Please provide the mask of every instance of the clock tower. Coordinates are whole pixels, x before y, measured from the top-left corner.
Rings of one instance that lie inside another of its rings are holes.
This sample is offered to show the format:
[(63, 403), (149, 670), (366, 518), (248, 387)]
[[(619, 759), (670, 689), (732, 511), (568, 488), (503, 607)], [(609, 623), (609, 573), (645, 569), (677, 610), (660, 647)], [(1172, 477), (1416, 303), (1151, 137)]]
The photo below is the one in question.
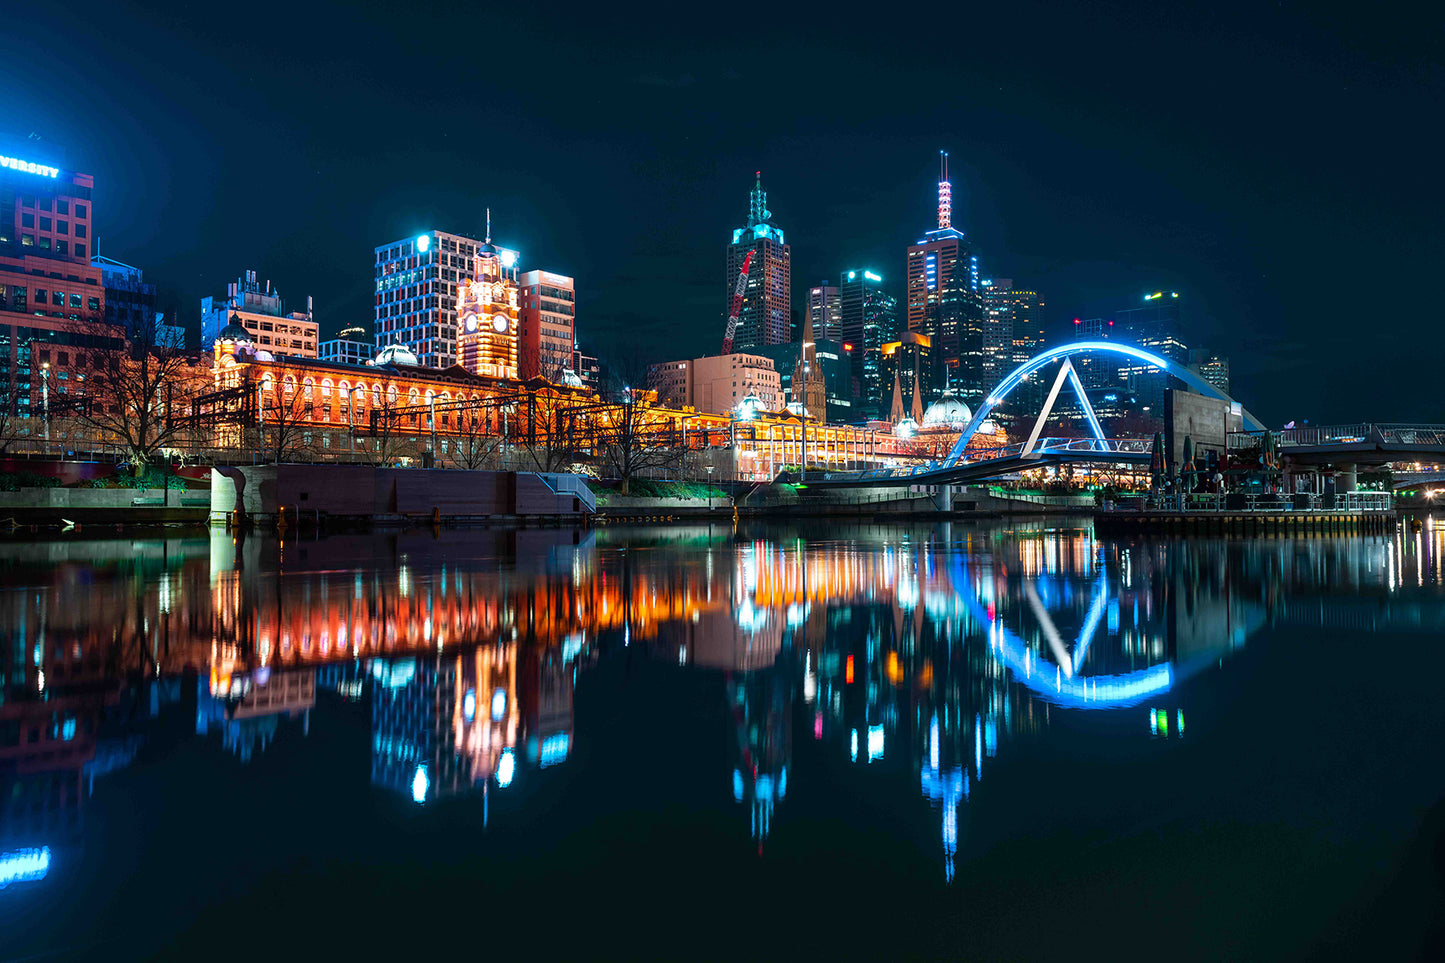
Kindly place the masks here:
[(459, 363), (471, 373), (487, 377), (514, 379), (518, 378), (518, 325), (519, 303), (517, 267), (517, 252), (492, 246), (490, 236), (490, 215), (488, 211), (488, 228), (486, 241), (476, 249), (473, 280), (460, 285), (457, 338)]

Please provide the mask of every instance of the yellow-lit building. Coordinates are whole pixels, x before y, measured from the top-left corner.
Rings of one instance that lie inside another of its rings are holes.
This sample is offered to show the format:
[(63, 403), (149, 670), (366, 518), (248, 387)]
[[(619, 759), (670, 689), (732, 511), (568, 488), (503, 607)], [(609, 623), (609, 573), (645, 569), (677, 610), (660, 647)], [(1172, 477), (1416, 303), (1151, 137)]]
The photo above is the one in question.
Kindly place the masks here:
[(459, 284), (458, 315), (458, 357), (460, 365), (469, 372), (484, 377), (514, 379), (518, 377), (519, 322), (519, 289), (515, 254), (494, 247), (488, 239), (476, 249), (473, 280)]

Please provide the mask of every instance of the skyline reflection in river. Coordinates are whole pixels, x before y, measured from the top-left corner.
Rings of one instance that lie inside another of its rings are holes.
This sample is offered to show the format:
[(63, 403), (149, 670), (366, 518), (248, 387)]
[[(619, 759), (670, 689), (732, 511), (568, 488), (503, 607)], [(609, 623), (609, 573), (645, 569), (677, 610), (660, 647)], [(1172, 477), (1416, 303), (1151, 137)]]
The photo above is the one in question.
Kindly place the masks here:
[[(483, 831), (493, 828), (495, 806), (550, 782), (581, 779), (574, 756), (616, 735), (578, 721), (578, 693), (615, 684), (608, 667), (642, 660), (700, 680), (706, 696), (686, 710), (721, 719), (725, 746), (680, 803), (708, 809), (717, 794), (728, 801), (725, 818), (766, 862), (777, 834), (808, 825), (818, 791), (856, 792), (866, 778), (906, 779), (914, 804), (890, 794), (900, 845), (919, 847), (937, 884), (954, 882), (997, 841), (969, 842), (969, 808), (993, 792), (991, 807), (1019, 791), (995, 782), (1079, 729), (1115, 750), (1179, 752), (1206, 733), (1180, 687), (1221, 670), (1261, 632), (1437, 633), (1445, 622), (1440, 582), (1445, 528), (1381, 538), (1126, 543), (1096, 540), (1087, 529), (1028, 523), (981, 527), (944, 525), (693, 527), (409, 533), (284, 541), (261, 537), (0, 544), (4, 701), (0, 706), (0, 758), (6, 793), (0, 853), (47, 853), (46, 876), (14, 883), (41, 892), (82, 871), (97, 843), (86, 810), (107, 804), (106, 784), (140, 761), (215, 747), (248, 771), (281, 741), (308, 757), (313, 712), (360, 711), (372, 790), (420, 810), (476, 799)], [(353, 788), (362, 769), (315, 757)], [(648, 724), (665, 729), (683, 721), (658, 715)], [(1206, 702), (1204, 727), (1221, 724)]]

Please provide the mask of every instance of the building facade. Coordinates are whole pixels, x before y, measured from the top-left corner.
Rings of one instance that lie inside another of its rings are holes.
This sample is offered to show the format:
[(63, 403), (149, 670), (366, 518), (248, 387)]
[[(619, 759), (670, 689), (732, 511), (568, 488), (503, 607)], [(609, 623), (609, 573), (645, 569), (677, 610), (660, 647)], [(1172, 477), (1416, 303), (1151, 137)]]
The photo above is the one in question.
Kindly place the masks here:
[(156, 310), (156, 286), (144, 281), (141, 269), (107, 257), (97, 255), (92, 257), (92, 264), (101, 269), (105, 295), (105, 314), (107, 323), (123, 328), (128, 338), (134, 343), (180, 351), (186, 348), (186, 330)]
[(732, 348), (737, 351), (791, 341), (791, 253), (781, 228), (771, 223), (772, 213), (766, 208), (766, 195), (758, 173), (754, 189), (750, 193), (749, 216), (745, 227), (734, 230), (727, 249), (724, 308), (723, 319), (728, 317), (740, 273), (748, 253), (752, 254), (743, 302)]
[(657, 392), (659, 403), (691, 407), (699, 411), (724, 415), (737, 409), (739, 402), (750, 395), (756, 396), (765, 411), (780, 411), (786, 406), (779, 374), (770, 358), (752, 353), (736, 352), (731, 354), (668, 362), (649, 366), (647, 388)]
[(406, 345), (425, 366), (444, 368), (458, 363), (459, 308), (466, 286), (475, 279), (476, 256), (481, 246), (491, 246), (508, 271), (517, 267), (518, 252), (461, 235), (434, 230), (374, 248), (375, 312), (373, 339), (377, 349), (394, 344)]
[(255, 270), (247, 270), (242, 278), (230, 283), (225, 297), (205, 297), (201, 303), (201, 347), (210, 352), (220, 331), (234, 321), (252, 333), (258, 348), (276, 354), (286, 354), (313, 358), (317, 356), (318, 326), (314, 319), (311, 298), (307, 297), (307, 311), (287, 313), (284, 300), (269, 280), (261, 284)]
[(68, 169), (63, 151), (38, 140), (0, 140), (0, 403), (8, 413), (22, 417), (40, 413), (42, 380), (52, 383), (57, 394), (69, 393), (71, 385), (88, 371), (86, 350), (112, 340), (94, 327), (105, 322), (105, 298), (101, 269), (91, 264), (93, 237), (92, 176)]
[(934, 389), (939, 391), (946, 380), (968, 404), (976, 406), (985, 391), (983, 313), (977, 252), (962, 232), (952, 225), (951, 185), (947, 172), (947, 153), (941, 154), (941, 173), (938, 189), (938, 226), (907, 248), (907, 330), (930, 337), (941, 376)]
[(575, 282), (571, 277), (533, 269), (520, 275), (519, 340), (519, 374), (524, 379), (543, 377), (560, 384), (566, 371), (571, 370), (576, 341), (575, 314)]
[(886, 392), (890, 386), (883, 378), (881, 372), (881, 353), (883, 344), (896, 340), (900, 331), (896, 298), (884, 291), (882, 276), (870, 270), (853, 269), (841, 272), (839, 288), (840, 320), (845, 351), (852, 360), (855, 397), (860, 416), (879, 416), (887, 406)]
[(1227, 395), (1229, 393), (1230, 379), (1229, 358), (1213, 353), (1205, 349), (1191, 349), (1189, 353), (1190, 359), (1189, 365), (1201, 378)]
[(913, 332), (903, 332), (898, 339), (884, 344), (881, 350), (881, 371), (883, 382), (891, 386), (897, 384), (901, 398), (911, 408), (916, 404), (919, 410), (913, 416), (917, 422), (921, 419), (922, 409), (926, 402), (929, 385), (927, 375), (933, 368), (932, 346), (929, 337)]
[(374, 348), (367, 336), (366, 328), (359, 326), (352, 326), (339, 331), (336, 338), (321, 341), (318, 346), (318, 358), (323, 361), (356, 365), (363, 364), (374, 357)]
[[(1183, 338), (1182, 302), (1178, 293), (1163, 290), (1144, 295), (1144, 306), (1120, 310), (1114, 316), (1115, 338), (1138, 346), (1182, 365), (1188, 362), (1189, 350)], [(1119, 367), (1119, 380), (1137, 398), (1142, 409), (1156, 417), (1162, 416), (1165, 393), (1169, 387), (1184, 387), (1164, 370), (1130, 359)]]
[[(983, 380), (985, 392), (990, 391), (1017, 367), (1042, 350), (1043, 342), (1042, 299), (1037, 292), (1017, 287), (1011, 279), (988, 279), (981, 282), (981, 298), (984, 316), (983, 335)], [(1010, 394), (1004, 410), (994, 417), (1005, 424), (1011, 423), (1013, 413), (1034, 411), (1043, 399), (1036, 377), (1032, 376)]]
[(826, 280), (808, 290), (807, 319), (811, 322), (814, 334), (818, 340), (835, 341), (841, 340), (841, 318), (838, 288)]

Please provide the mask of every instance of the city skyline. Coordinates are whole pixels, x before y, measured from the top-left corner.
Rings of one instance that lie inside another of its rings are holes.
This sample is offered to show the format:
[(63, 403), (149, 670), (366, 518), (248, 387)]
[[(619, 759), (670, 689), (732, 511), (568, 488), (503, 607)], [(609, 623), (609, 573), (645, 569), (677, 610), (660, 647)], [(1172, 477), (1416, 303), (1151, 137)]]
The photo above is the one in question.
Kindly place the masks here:
[[(100, 252), (138, 266), (184, 311), (249, 265), (287, 291), (315, 292), (324, 337), (368, 318), (370, 289), (360, 267), (373, 245), (434, 227), (479, 235), (488, 205), (528, 263), (572, 276), (589, 297), (583, 344), (605, 352), (629, 338), (651, 343), (682, 326), (689, 341), (666, 354), (703, 354), (718, 337), (717, 240), (738, 223), (741, 190), (761, 168), (802, 279), (834, 278), (841, 264), (870, 264), (886, 278), (902, 277), (899, 251), (932, 213), (937, 150), (951, 150), (954, 219), (980, 247), (988, 275), (1011, 277), (1046, 295), (1050, 342), (1073, 317), (1106, 314), (1150, 288), (1180, 289), (1199, 310), (1198, 340), (1229, 356), (1238, 392), (1275, 423), (1297, 418), (1432, 417), (1438, 407), (1420, 379), (1391, 378), (1368, 412), (1346, 411), (1330, 379), (1355, 376), (1355, 358), (1333, 346), (1370, 307), (1366, 294), (1329, 284), (1330, 251), (1351, 250), (1358, 273), (1414, 276), (1438, 258), (1440, 243), (1422, 216), (1440, 190), (1424, 161), (1436, 134), (1406, 120), (1439, 90), (1439, 74), (1411, 75), (1420, 42), (1379, 21), (1362, 28), (1284, 9), (1240, 19), (1228, 13), (1047, 10), (1025, 57), (997, 52), (940, 67), (966, 95), (924, 109), (898, 97), (917, 70), (883, 23), (847, 105), (821, 94), (836, 75), (779, 57), (796, 97), (758, 103), (740, 98), (742, 36), (715, 36), (700, 50), (686, 23), (655, 25), (638, 35), (586, 18), (547, 31), (548, 42), (578, 58), (541, 78), (489, 75), (482, 94), (445, 91), (421, 104), (400, 77), (427, 77), (460, 55), (428, 44), (403, 44), (383, 67), (340, 53), (295, 62), (296, 78), (216, 65), (208, 52), (225, 42), (238, 65), (272, 57), (269, 37), (240, 33), (218, 12), (175, 21), (81, 6), (63, 26), (77, 69), (64, 83), (45, 90), (16, 75), (0, 124), (69, 147), (74, 165), (95, 175), (101, 200)], [(303, 16), (292, 25), (299, 36), (326, 34), (328, 50), (359, 50), (391, 28), (379, 10)], [(1401, 356), (1439, 308), (1411, 293), (1400, 324), (1377, 332), (1379, 354)], [(862, 42), (783, 20), (762, 47), (844, 50)], [(1324, 119), (1382, 103), (1363, 123), (1376, 136), (1351, 138), (1326, 153), (1309, 149)], [(272, 132), (264, 164), (234, 159), (223, 134), (237, 119)], [(366, 122), (405, 106), (417, 108), (419, 134), (378, 139)], [(117, 69), (103, 51), (158, 46), (175, 55)], [(499, 129), (529, 139), (535, 149), (486, 153), (478, 137)], [(36, 30), (61, 27), (56, 13), (36, 11)], [(1215, 83), (1205, 66), (1223, 58), (1233, 67)], [(155, 113), (143, 132), (125, 105)], [(862, 132), (868, 151), (840, 149)], [(101, 103), (87, 104), (83, 91), (104, 89)], [(495, 104), (487, 124), (473, 102)], [(267, 204), (287, 218), (254, 217)], [(1088, 49), (1091, 70), (1073, 67)]]

